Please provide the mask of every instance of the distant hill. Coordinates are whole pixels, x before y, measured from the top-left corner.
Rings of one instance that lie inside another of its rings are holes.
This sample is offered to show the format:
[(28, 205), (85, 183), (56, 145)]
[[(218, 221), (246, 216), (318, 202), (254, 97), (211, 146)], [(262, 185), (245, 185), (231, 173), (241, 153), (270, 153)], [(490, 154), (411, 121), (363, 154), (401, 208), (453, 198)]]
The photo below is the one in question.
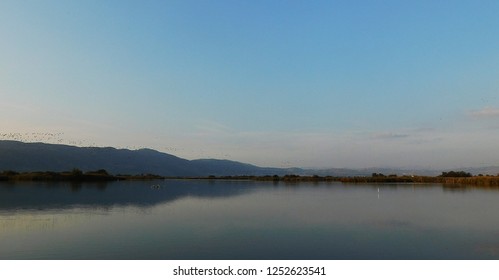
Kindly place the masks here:
[(499, 175), (499, 167), (497, 166), (488, 166), (486, 167), (471, 168), (467, 168), (459, 169), (467, 172), (468, 172), (474, 175), (480, 175), (478, 174), (487, 175)]
[(229, 160), (211, 159), (199, 159), (190, 161), (204, 174), (208, 174), (217, 176), (232, 175), (252, 175), (256, 176), (273, 175), (278, 175), (280, 176), (288, 174), (305, 174), (308, 172), (306, 170), (298, 168), (280, 168), (264, 167), (260, 167), (253, 165)]
[(308, 170), (308, 171), (320, 176), (336, 176), (340, 177), (359, 176), (370, 176), (374, 173), (381, 173), (385, 175), (389, 175), (394, 174), (401, 176), (402, 175), (409, 175), (432, 176), (436, 176), (442, 173), (441, 171), (435, 170), (413, 169), (406, 169), (384, 168), (376, 168), (371, 168), (354, 169), (340, 168), (336, 168), (313, 170)]
[(213, 175), (217, 176), (236, 175), (266, 175), (275, 174), (282, 175), (290, 173), (296, 169), (264, 168), (248, 164), (226, 160), (205, 159), (197, 160), (187, 160), (168, 154), (149, 149), (133, 150), (124, 149), (92, 147), (78, 147), (65, 145), (38, 143), (26, 143), (14, 141), (0, 141), (0, 171), (11, 170), (22, 172), (35, 171), (54, 171), (58, 172), (71, 170), (77, 168), (83, 171), (89, 171), (104, 169), (113, 174), (135, 174), (150, 173), (165, 176), (206, 176)]
[[(165, 176), (226, 176), (249, 175), (259, 176), (268, 175), (277, 175), (281, 176), (286, 174), (332, 176), (369, 176), (374, 173), (405, 175), (422, 175), (435, 176), (446, 170), (423, 170), (376, 168), (354, 169), (337, 168), (325, 169), (279, 168), (260, 167), (253, 165), (229, 160), (209, 159), (187, 160), (168, 154), (149, 149), (132, 150), (107, 147), (80, 147), (65, 145), (38, 143), (26, 143), (15, 141), (0, 140), (0, 171), (9, 170), (22, 172), (37, 171), (53, 171), (58, 172), (71, 170), (77, 168), (83, 171), (90, 171), (105, 169), (112, 174), (155, 174)], [(464, 168), (460, 169), (475, 175), (484, 174), (498, 175), (499, 167), (492, 166), (479, 168)]]

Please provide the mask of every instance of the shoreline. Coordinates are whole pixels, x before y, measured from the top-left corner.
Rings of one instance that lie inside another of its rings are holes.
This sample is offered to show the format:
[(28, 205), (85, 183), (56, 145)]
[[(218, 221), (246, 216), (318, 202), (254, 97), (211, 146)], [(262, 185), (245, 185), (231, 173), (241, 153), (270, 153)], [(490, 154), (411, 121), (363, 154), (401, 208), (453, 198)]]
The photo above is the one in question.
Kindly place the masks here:
[(84, 173), (77, 169), (72, 170), (74, 171), (60, 172), (43, 171), (37, 172), (25, 172), (5, 171), (0, 174), (0, 181), (27, 181), (66, 182), (106, 182), (111, 181), (134, 180), (158, 180), (165, 179), (165, 177), (157, 175), (151, 174), (127, 175), (112, 175), (103, 170), (86, 172)]
[(381, 184), (394, 183), (435, 183), (461, 185), (470, 185), (490, 187), (499, 187), (499, 176), (485, 176), (481, 175), (477, 176), (450, 177), (444, 176), (405, 176), (374, 174), (370, 176), (339, 177), (331, 176), (319, 176), (315, 175), (311, 176), (289, 175), (280, 176), (276, 175), (256, 176), (213, 176), (163, 176), (151, 174), (123, 175), (124, 174), (112, 175), (103, 170), (83, 172), (78, 169), (73, 169), (72, 171), (60, 172), (42, 171), (44, 172), (24, 172), (6, 171), (0, 172), (0, 181), (49, 181), (59, 182), (63, 181), (76, 182), (100, 182), (130, 180), (166, 180), (170, 179), (193, 180), (216, 180), (257, 181), (295, 183), (304, 182), (338, 182), (347, 184), (366, 183), (377, 183)]
[(291, 175), (279, 176), (273, 175), (275, 176), (222, 176), (218, 177), (214, 176), (206, 177), (199, 177), (185, 178), (179, 177), (170, 179), (188, 179), (211, 180), (242, 180), (263, 181), (284, 182), (288, 183), (311, 182), (338, 182), (346, 184), (368, 183), (379, 184), (401, 183), (414, 184), (427, 184), (436, 183), (450, 185), (470, 185), (492, 187), (499, 187), (499, 176), (481, 176), (459, 177), (424, 176), (363, 176), (345, 177), (323, 176), (307, 176)]

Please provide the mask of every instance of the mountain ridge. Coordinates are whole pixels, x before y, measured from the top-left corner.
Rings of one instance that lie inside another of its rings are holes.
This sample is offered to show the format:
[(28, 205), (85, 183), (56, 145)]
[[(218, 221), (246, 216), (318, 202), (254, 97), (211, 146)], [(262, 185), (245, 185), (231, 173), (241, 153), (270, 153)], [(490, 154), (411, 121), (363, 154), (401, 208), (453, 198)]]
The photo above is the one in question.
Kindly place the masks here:
[[(374, 173), (405, 175), (420, 175), (435, 176), (446, 170), (436, 170), (384, 168), (361, 168), (357, 169), (343, 168), (314, 169), (292, 168), (261, 167), (246, 163), (224, 159), (202, 159), (188, 160), (166, 153), (150, 149), (133, 150), (110, 147), (80, 147), (62, 144), (51, 144), (38, 142), (30, 143), (8, 140), (0, 140), (0, 171), (11, 170), (21, 172), (44, 171), (52, 171), (59, 172), (71, 170), (77, 168), (86, 171), (104, 169), (113, 174), (155, 174), (168, 177), (225, 176), (232, 176), (245, 175), (254, 176), (295, 174), (301, 175), (338, 176), (369, 176)], [(499, 173), (499, 167), (495, 166), (473, 168), (461, 168), (461, 170), (475, 174), (490, 174), (495, 175)]]
[(276, 174), (281, 175), (289, 173), (288, 169), (259, 167), (254, 165), (229, 160), (209, 159), (188, 160), (169, 154), (150, 149), (131, 150), (127, 149), (119, 149), (112, 147), (79, 147), (61, 144), (29, 143), (7, 140), (0, 140), (0, 170), (12, 170), (21, 172), (42, 171), (53, 171), (58, 172), (70, 170), (76, 168), (86, 171), (104, 169), (113, 174), (141, 174), (150, 173), (165, 176), (197, 176), (260, 175)]

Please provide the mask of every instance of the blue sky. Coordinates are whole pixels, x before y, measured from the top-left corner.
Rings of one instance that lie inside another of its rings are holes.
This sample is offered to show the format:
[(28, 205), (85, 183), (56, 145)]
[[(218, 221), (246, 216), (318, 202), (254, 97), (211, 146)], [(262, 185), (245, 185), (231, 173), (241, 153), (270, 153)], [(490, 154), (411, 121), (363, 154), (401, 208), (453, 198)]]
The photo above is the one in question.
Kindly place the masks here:
[(0, 1), (0, 139), (16, 139), (91, 146), (110, 146), (133, 149), (148, 147), (187, 158), (224, 158), (265, 166), (288, 167), (405, 167), (448, 168), (470, 166), (499, 165), (499, 1), (168, 1)]

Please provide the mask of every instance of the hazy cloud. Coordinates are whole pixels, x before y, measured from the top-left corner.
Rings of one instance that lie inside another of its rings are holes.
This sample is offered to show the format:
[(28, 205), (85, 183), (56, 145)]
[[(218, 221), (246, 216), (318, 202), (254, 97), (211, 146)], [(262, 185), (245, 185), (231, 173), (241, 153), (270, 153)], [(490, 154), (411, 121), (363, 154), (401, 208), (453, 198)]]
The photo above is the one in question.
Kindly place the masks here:
[(205, 134), (212, 134), (217, 135), (223, 134), (223, 135), (227, 134), (231, 134), (233, 133), (233, 129), (226, 125), (215, 121), (207, 120), (199, 120), (198, 124), (196, 126), (198, 133)]
[(494, 125), (492, 126), (487, 127), (492, 130), (499, 130), (499, 125)]
[(415, 133), (432, 133), (438, 131), (435, 128), (431, 127), (418, 127), (420, 128), (416, 128), (412, 130), (411, 131)]
[(395, 139), (406, 138), (410, 136), (409, 134), (397, 133), (374, 133), (376, 134), (372, 134), (371, 137), (373, 139)]
[(444, 140), (444, 137), (435, 137), (431, 138), (431, 137), (429, 138), (421, 138), (413, 139), (415, 140), (410, 143), (417, 144), (432, 144), (436, 143), (441, 142)]
[(479, 110), (476, 110), (469, 112), (469, 115), (474, 118), (498, 118), (499, 116), (499, 108), (489, 107), (485, 107)]

